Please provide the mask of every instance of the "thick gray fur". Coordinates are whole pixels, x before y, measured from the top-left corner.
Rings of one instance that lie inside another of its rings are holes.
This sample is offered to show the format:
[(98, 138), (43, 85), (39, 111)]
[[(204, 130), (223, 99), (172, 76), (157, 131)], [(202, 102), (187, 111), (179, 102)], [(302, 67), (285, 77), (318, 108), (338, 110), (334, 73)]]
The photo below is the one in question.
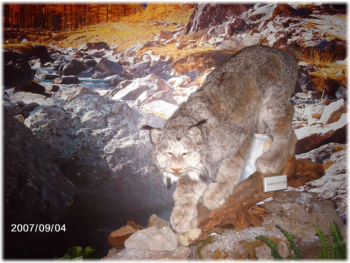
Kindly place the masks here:
[(291, 151), (290, 151), (293, 132), (291, 128), (293, 109), (290, 99), (294, 89), (297, 77), (297, 60), (301, 53), (300, 46), (292, 45), (285, 51), (265, 46), (253, 46), (244, 49), (225, 61), (210, 74), (197, 92), (191, 95), (187, 102), (183, 103), (168, 121), (164, 129), (151, 129), (151, 137), (153, 144), (153, 160), (164, 178), (164, 182), (177, 182), (181, 179), (174, 194), (175, 205), (170, 220), (173, 229), (180, 233), (189, 231), (197, 226), (197, 204), (200, 200), (209, 210), (218, 209), (234, 191), (234, 187), (238, 182), (244, 167), (247, 151), (253, 133), (267, 133), (273, 141), (269, 150), (256, 160), (256, 169), (263, 174), (277, 174), (281, 172)]

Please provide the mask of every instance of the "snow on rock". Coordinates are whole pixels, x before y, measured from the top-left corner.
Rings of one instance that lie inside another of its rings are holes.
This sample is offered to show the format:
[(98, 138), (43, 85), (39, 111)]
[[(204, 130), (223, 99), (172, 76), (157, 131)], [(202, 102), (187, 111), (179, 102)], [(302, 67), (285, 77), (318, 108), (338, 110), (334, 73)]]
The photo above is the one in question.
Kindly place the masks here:
[(344, 100), (345, 99), (341, 99), (331, 103), (325, 107), (321, 117), (320, 120), (324, 125), (329, 124), (335, 122), (339, 120), (342, 114), (346, 112), (346, 104)]
[[(149, 75), (143, 78), (138, 78), (134, 80), (128, 85), (124, 88), (112, 95), (114, 93), (113, 91), (111, 95), (108, 96), (113, 100), (136, 100), (141, 94), (147, 90), (152, 90), (155, 92), (165, 90), (169, 92), (172, 92), (174, 88), (169, 84), (155, 75), (153, 74), (149, 74)], [(115, 89), (119, 89), (118, 87)]]
[(305, 126), (301, 128), (294, 130), (298, 140), (296, 147), (296, 153), (303, 153), (311, 150), (322, 144), (325, 140), (336, 142), (341, 142), (345, 140), (346, 136), (347, 113), (343, 113), (338, 121), (327, 125), (321, 126)]
[(14, 102), (21, 101), (22, 101), (27, 104), (34, 102), (35, 102), (41, 105), (49, 105), (53, 104), (54, 99), (45, 96), (43, 95), (33, 93), (25, 92), (17, 92), (10, 96), (10, 101)]

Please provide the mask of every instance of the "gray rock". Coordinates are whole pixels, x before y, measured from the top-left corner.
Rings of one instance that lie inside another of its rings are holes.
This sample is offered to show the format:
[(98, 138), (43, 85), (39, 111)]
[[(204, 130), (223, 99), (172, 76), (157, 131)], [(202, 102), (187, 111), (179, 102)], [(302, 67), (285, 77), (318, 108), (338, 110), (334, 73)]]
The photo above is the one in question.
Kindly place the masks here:
[(4, 85), (9, 88), (14, 87), (18, 89), (25, 89), (30, 86), (34, 77), (29, 63), (26, 57), (22, 54), (8, 49), (4, 49), (3, 52), (4, 74)]
[(43, 95), (27, 92), (18, 92), (9, 97), (12, 102), (22, 101), (26, 104), (28, 104), (34, 102), (35, 102), (41, 105), (51, 105), (53, 102), (52, 98), (49, 98)]
[(140, 230), (133, 234), (124, 242), (126, 249), (132, 249), (145, 250), (143, 249), (154, 251), (172, 251), (176, 250), (178, 243), (177, 238), (173, 231), (172, 231), (170, 227), (166, 226), (160, 229), (154, 226), (153, 226), (146, 229)]
[(63, 77), (55, 78), (52, 83), (59, 84), (76, 84), (80, 83), (80, 81), (78, 77), (76, 76), (61, 76)]
[(263, 224), (263, 227), (272, 231), (281, 231), (275, 227), (276, 223), (299, 239), (305, 239), (314, 237), (316, 234), (315, 225), (323, 231), (325, 235), (331, 235), (331, 230), (330, 225), (336, 222), (341, 229), (343, 226), (343, 222), (333, 207), (333, 202), (329, 201), (319, 201), (315, 193), (294, 192), (290, 191), (291, 192), (275, 192), (275, 194), (272, 201), (265, 201), (264, 206), (265, 210), (269, 213)]
[(196, 32), (206, 29), (208, 29), (209, 25), (213, 26), (222, 24), (223, 22), (227, 20), (227, 17), (237, 17), (247, 10), (253, 6), (252, 4), (237, 4), (233, 5), (229, 4), (209, 3), (197, 3), (186, 27), (186, 34), (190, 34)]
[(160, 33), (160, 38), (163, 39), (167, 40), (172, 39), (173, 35), (173, 32), (164, 30), (161, 30)]
[(344, 86), (340, 86), (336, 93), (335, 92), (335, 96), (339, 99), (340, 99), (344, 98), (342, 99), (347, 100), (347, 90)]
[(105, 42), (102, 41), (98, 42), (88, 42), (81, 45), (78, 49), (80, 51), (86, 51), (94, 49), (104, 49), (109, 50), (110, 48), (108, 44)]
[(61, 65), (58, 69), (58, 74), (61, 75), (67, 76), (70, 75), (77, 75), (83, 71), (88, 68), (88, 66), (82, 62), (76, 59), (71, 60)]
[(139, 78), (132, 81), (132, 83), (128, 85), (123, 89), (119, 91), (114, 95), (110, 96), (113, 100), (136, 100), (144, 91), (149, 90), (160, 91), (165, 90), (171, 92), (172, 92), (173, 89), (171, 85), (167, 84), (166, 82), (155, 75), (151, 74), (143, 78)]
[(114, 61), (110, 60), (106, 58), (102, 58), (98, 63), (96, 67), (96, 70), (103, 72), (105, 72), (110, 76), (124, 73), (124, 68), (118, 63)]
[(166, 119), (170, 118), (173, 114), (178, 108), (178, 106), (171, 104), (162, 100), (155, 100), (149, 103), (145, 103), (142, 107), (142, 111), (143, 110), (147, 112), (154, 113)]
[(5, 135), (4, 139), (5, 153), (4, 159), (5, 163), (4, 168), (4, 186), (5, 194), (4, 198), (6, 219), (13, 223), (50, 223), (57, 222), (65, 215), (73, 201), (74, 191), (74, 185), (66, 178), (61, 173), (57, 165), (52, 162), (52, 153), (47, 146), (37, 139), (27, 127), (8, 114), (5, 109), (5, 116), (4, 127)]

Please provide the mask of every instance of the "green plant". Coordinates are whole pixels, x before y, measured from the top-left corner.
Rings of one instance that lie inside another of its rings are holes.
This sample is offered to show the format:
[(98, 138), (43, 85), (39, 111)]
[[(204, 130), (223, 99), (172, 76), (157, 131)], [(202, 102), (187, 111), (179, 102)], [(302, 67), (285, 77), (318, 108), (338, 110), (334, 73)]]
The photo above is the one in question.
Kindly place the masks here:
[[(294, 235), (290, 234), (284, 229), (279, 225), (275, 225), (276, 227), (280, 229), (287, 238), (287, 239), (289, 242), (289, 246), (295, 253), (294, 252), (295, 255), (290, 259), (301, 259), (301, 257), (298, 249), (293, 241)], [(263, 236), (258, 236), (256, 238), (265, 242), (271, 249), (271, 256), (275, 259), (282, 259), (282, 258), (279, 254), (277, 248), (277, 244), (267, 238)]]
[(321, 229), (320, 229), (314, 225), (316, 232), (320, 239), (321, 243), (321, 249), (318, 253), (319, 260), (320, 259), (346, 259), (346, 252), (347, 250), (345, 242), (344, 244), (344, 239), (338, 226), (335, 221), (331, 227), (333, 241), (331, 246), (330, 243), (326, 238), (324, 234)]
[(99, 257), (98, 253), (95, 252), (95, 249), (93, 249), (90, 247), (89, 246), (84, 249), (84, 252), (82, 248), (83, 247), (78, 246), (74, 247), (73, 245), (72, 247), (70, 247), (64, 256), (60, 258), (56, 258), (54, 259), (61, 260), (67, 260), (72, 259), (76, 260), (89, 259), (99, 259)]
[(271, 256), (275, 259), (282, 259), (282, 257), (280, 256), (278, 251), (276, 247), (277, 247), (277, 244), (274, 242), (263, 236), (258, 236), (255, 238), (263, 241), (271, 248)]

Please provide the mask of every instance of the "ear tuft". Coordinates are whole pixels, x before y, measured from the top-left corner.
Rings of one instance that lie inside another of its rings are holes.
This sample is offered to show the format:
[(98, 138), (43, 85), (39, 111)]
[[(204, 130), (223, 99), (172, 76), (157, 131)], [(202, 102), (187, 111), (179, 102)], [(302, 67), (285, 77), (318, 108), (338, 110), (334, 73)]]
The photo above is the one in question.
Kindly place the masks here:
[(142, 125), (141, 128), (141, 130), (150, 130), (154, 129), (152, 126), (148, 125)]
[(143, 125), (142, 127), (141, 125), (141, 130), (149, 130), (150, 132), (151, 140), (153, 144), (156, 144), (160, 142), (160, 137), (161, 139), (162, 132), (161, 130), (157, 128), (153, 128), (152, 126), (147, 125)]

